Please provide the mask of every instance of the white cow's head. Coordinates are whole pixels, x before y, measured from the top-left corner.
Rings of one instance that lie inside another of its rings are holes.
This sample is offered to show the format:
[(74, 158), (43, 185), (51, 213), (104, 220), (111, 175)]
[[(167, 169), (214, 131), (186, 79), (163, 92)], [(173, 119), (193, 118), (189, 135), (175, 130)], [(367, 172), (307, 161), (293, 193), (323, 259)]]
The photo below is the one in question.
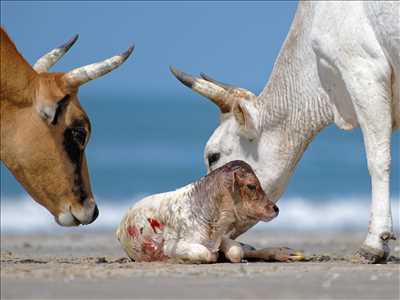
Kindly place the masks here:
[(181, 82), (195, 91), (208, 98), (220, 108), (221, 112), (221, 121), (220, 125), (215, 131), (209, 140), (206, 146), (204, 156), (208, 171), (212, 171), (230, 161), (244, 158), (257, 151), (257, 144), (259, 136), (259, 121), (258, 112), (255, 106), (256, 95), (244, 89), (224, 84), (215, 80), (204, 74), (200, 74), (201, 78), (196, 78), (176, 69), (171, 66), (171, 71)]
[(171, 67), (172, 74), (185, 85), (214, 102), (221, 109), (221, 117), (220, 124), (207, 142), (204, 153), (204, 158), (208, 172), (212, 171), (233, 160), (242, 160), (251, 165), (260, 180), (263, 188), (272, 200), (276, 201), (284, 190), (291, 173), (287, 162), (291, 160), (283, 147), (286, 143), (285, 136), (271, 123), (267, 130), (263, 121), (262, 110), (257, 103), (257, 96), (248, 90), (219, 82), (204, 74), (199, 77), (194, 77)]
[(244, 89), (219, 82), (204, 74), (200, 74), (200, 77), (194, 77), (171, 67), (172, 73), (185, 85), (214, 102), (221, 109), (221, 117), (220, 124), (208, 141), (204, 153), (204, 159), (208, 172), (212, 171), (233, 160), (242, 160), (250, 164), (259, 179), (264, 190), (272, 201), (277, 201), (287, 184), (294, 167), (293, 163), (296, 159), (287, 147), (289, 140), (284, 131), (274, 122), (266, 122), (269, 118), (264, 117), (262, 109), (257, 102), (257, 96), (251, 92)]

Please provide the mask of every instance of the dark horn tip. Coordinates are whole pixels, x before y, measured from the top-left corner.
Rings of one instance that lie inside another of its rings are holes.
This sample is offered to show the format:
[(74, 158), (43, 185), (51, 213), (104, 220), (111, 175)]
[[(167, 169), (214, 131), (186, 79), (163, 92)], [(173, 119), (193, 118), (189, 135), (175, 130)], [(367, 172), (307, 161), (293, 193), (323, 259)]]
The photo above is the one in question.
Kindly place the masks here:
[(194, 81), (193, 77), (177, 69), (173, 66), (169, 66), (170, 70), (176, 78), (180, 81), (185, 85), (190, 88), (192, 88)]
[(79, 36), (79, 34), (75, 34), (73, 38), (72, 37), (70, 41), (73, 43), (74, 43), (78, 40)]
[(130, 56), (133, 51), (135, 47), (135, 46), (133, 43), (125, 52), (120, 55), (124, 57), (124, 59), (126, 59)]
[(66, 52), (67, 51), (73, 46), (78, 39), (79, 38), (79, 34), (74, 35), (70, 40), (69, 40), (65, 43), (58, 48), (64, 48)]
[(209, 81), (210, 77), (204, 73), (202, 72), (201, 71), (200, 75), (202, 78), (208, 81)]
[(236, 88), (235, 86), (228, 84), (220, 82), (221, 81), (216, 80), (209, 76), (204, 73), (200, 73), (200, 76), (205, 80), (213, 83), (223, 88), (228, 89), (232, 88)]

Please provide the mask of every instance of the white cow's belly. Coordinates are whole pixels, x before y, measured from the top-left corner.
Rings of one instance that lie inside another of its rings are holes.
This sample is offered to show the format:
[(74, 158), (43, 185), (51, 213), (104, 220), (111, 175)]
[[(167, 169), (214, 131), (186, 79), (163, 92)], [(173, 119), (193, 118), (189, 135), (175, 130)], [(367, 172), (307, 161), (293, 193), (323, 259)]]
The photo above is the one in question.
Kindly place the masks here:
[[(400, 124), (400, 24), (400, 6), (398, 2), (385, 3), (377, 2), (354, 2), (350, 3), (338, 2), (319, 2), (316, 6), (314, 25), (312, 32), (311, 42), (316, 56), (320, 81), (328, 95), (332, 105), (335, 123), (342, 129), (351, 129), (359, 126), (354, 100), (349, 96), (349, 85), (359, 84), (359, 81), (363, 81), (364, 89), (376, 89), (377, 94), (379, 89), (388, 86), (392, 92), (391, 99), (391, 112), (393, 128), (398, 128)], [(361, 97), (357, 101), (358, 110), (373, 104), (374, 100)], [(364, 95), (372, 95), (374, 92), (369, 92)], [(367, 84), (369, 79), (372, 84)], [(360, 96), (364, 91), (360, 91)]]

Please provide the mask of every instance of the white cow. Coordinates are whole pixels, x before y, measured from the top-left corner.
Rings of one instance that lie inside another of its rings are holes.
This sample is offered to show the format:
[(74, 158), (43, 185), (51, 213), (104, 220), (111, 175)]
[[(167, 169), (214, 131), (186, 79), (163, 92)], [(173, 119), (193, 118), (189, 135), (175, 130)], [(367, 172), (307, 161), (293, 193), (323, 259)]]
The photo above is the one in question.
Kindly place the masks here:
[(372, 202), (369, 229), (366, 239), (355, 257), (362, 262), (379, 262), (389, 254), (388, 240), (394, 239), (389, 196), (390, 148), (392, 132), (400, 126), (400, 103), (399, 99), (400, 77), (400, 2), (383, 2), (300, 2), (293, 23), (275, 64), (268, 83), (260, 95), (256, 96), (248, 91), (218, 82), (203, 74), (199, 79), (172, 68), (174, 75), (187, 86), (212, 100), (221, 108), (221, 122), (207, 143), (205, 150), (205, 158), (209, 172), (231, 160), (239, 159), (244, 160), (252, 166), (260, 180), (264, 190), (273, 201), (277, 201), (284, 190), (298, 162), (308, 145), (321, 130), (333, 122), (340, 128), (347, 130), (360, 126), (363, 134), (372, 184)]

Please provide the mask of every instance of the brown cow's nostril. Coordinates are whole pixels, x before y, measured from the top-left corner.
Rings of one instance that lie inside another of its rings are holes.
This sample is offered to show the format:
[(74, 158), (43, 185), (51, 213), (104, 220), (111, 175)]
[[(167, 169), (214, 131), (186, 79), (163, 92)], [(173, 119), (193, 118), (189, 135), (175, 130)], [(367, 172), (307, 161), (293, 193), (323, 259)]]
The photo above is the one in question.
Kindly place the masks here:
[(99, 210), (97, 206), (98, 205), (96, 205), (94, 210), (92, 219), (89, 224), (94, 222), (97, 218), (99, 214)]
[(273, 208), (276, 214), (277, 213), (278, 215), (279, 211), (279, 210), (278, 206), (274, 205)]

